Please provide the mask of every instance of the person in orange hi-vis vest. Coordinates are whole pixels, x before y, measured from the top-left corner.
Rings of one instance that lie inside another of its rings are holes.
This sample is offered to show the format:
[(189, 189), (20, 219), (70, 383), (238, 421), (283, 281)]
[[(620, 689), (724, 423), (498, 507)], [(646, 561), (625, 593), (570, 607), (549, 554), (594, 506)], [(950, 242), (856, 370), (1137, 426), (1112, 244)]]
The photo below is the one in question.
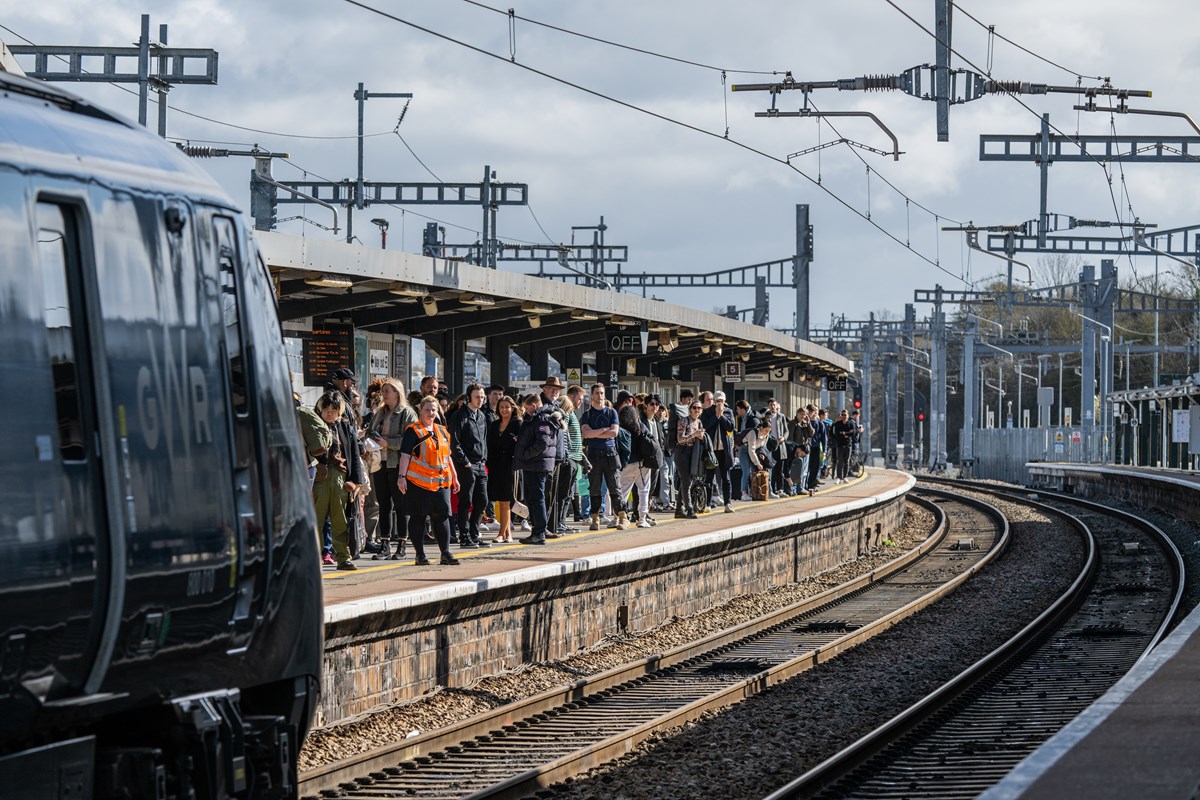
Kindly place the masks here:
[(405, 496), (405, 509), (408, 514), (409, 537), (414, 547), (417, 565), (429, 564), (424, 547), (425, 525), (429, 522), (441, 553), (440, 564), (445, 565), (459, 564), (449, 550), (450, 529), (449, 524), (451, 491), (458, 492), (459, 482), (451, 457), (451, 444), (448, 430), (435, 421), (440, 408), (436, 396), (426, 396), (420, 401), (418, 422), (409, 425), (401, 440), (397, 487)]

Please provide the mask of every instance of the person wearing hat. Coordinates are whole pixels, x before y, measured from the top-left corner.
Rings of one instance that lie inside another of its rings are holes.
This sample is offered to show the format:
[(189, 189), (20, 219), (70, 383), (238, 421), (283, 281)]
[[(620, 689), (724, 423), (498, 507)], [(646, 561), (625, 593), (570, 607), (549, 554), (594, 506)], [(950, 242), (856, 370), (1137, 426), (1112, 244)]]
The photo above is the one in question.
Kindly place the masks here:
[(342, 396), (344, 400), (344, 407), (343, 416), (357, 429), (358, 421), (354, 412), (353, 393), (356, 387), (356, 376), (352, 369), (341, 367), (334, 371), (331, 378), (332, 385)]
[(558, 406), (558, 399), (566, 387), (558, 376), (550, 376), (541, 386), (543, 403)]

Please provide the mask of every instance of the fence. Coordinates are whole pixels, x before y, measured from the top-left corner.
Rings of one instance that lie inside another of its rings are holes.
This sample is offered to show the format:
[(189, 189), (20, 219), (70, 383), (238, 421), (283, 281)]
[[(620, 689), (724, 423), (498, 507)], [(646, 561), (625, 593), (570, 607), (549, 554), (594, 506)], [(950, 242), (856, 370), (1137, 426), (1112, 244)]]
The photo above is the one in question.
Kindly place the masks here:
[(975, 459), (972, 475), (977, 478), (1000, 480), (1020, 484), (1028, 483), (1028, 476), (1025, 464), (1031, 461), (1047, 461), (1077, 463), (1104, 463), (1106, 449), (1104, 439), (1099, 429), (1089, 433), (1078, 426), (1057, 428), (1015, 428), (975, 429), (973, 442)]

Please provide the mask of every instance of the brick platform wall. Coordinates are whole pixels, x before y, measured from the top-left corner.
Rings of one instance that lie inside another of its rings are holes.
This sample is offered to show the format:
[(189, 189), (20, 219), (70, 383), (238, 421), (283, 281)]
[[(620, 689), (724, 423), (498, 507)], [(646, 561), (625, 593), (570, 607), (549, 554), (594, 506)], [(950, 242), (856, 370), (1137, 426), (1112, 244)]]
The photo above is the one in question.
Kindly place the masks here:
[(483, 677), (525, 664), (563, 658), (601, 641), (606, 635), (647, 630), (670, 620), (700, 612), (738, 596), (785, 585), (853, 560), (896, 530), (903, 516), (903, 495), (868, 508), (792, 525), (679, 552), (501, 588), (327, 624), (322, 698), (314, 724), (325, 725), (442, 687), (464, 687)]

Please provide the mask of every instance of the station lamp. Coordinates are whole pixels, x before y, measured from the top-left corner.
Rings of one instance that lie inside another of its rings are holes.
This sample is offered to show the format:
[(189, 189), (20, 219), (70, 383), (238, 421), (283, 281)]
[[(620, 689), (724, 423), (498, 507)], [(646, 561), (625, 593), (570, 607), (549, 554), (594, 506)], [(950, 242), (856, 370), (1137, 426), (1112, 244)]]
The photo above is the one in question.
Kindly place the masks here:
[(305, 275), (304, 282), (309, 285), (317, 287), (328, 288), (351, 288), (353, 285), (353, 281), (347, 278), (318, 272), (310, 272)]
[(592, 321), (600, 319), (600, 315), (596, 312), (584, 309), (574, 309), (571, 313), (571, 318), (575, 320), (584, 321)]
[(425, 295), (422, 299), (422, 308), (425, 314), (431, 317), (437, 315), (439, 310), (436, 299), (430, 295)]
[(388, 287), (387, 291), (395, 295), (407, 297), (425, 297), (429, 292), (423, 287), (408, 283), (402, 282), (392, 282)]
[(554, 308), (548, 305), (531, 301), (525, 301), (521, 307), (522, 311), (528, 314), (537, 315), (549, 314), (554, 313)]
[(382, 218), (373, 218), (370, 222), (379, 228), (381, 237), (381, 249), (386, 249), (387, 233), (389, 226), (389, 221)]
[(537, 314), (529, 314), (527, 317), (528, 325), (529, 323), (530, 328), (535, 329), (540, 328), (541, 324), (541, 317)]
[(459, 298), (462, 303), (466, 305), (482, 307), (490, 307), (496, 305), (496, 299), (489, 296), (476, 293), (463, 293)]

